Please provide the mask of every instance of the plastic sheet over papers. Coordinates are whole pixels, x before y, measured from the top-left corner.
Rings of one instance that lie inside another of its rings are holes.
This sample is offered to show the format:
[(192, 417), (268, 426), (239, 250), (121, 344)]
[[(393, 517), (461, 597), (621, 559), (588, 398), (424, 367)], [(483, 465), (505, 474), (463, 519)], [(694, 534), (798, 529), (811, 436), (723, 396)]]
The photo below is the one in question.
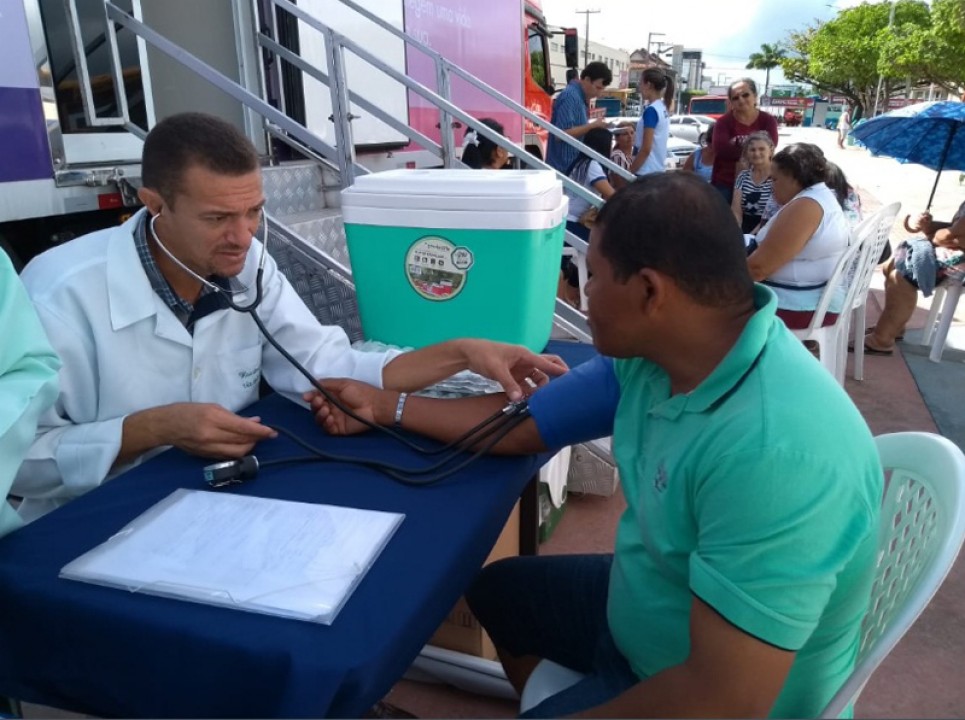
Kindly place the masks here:
[(110, 539), (63, 567), (60, 577), (130, 590), (327, 624), (332, 621), (405, 517), (400, 514), (183, 489), (176, 491), (134, 520)]

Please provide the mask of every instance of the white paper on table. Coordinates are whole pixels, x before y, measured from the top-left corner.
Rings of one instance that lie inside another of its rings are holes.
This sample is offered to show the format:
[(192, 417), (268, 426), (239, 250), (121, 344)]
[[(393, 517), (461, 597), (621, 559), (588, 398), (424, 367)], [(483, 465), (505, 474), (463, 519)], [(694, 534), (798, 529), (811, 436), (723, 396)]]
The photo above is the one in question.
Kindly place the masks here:
[(147, 593), (330, 624), (403, 520), (402, 514), (193, 490), (179, 489), (144, 513), (108, 540), (63, 567), (60, 577)]

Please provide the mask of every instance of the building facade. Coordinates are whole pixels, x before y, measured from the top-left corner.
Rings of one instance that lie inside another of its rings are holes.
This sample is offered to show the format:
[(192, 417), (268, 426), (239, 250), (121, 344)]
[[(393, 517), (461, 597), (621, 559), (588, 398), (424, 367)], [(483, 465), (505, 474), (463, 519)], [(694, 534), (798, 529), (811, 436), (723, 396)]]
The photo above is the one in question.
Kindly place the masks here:
[[(610, 69), (614, 78), (611, 88), (623, 88), (627, 87), (630, 62), (630, 54), (625, 50), (610, 47), (592, 40), (588, 44), (585, 52), (583, 39), (581, 38), (579, 55), (580, 61), (579, 65), (580, 69), (586, 66), (589, 62), (600, 61), (605, 63)], [(550, 36), (549, 42), (550, 52), (551, 76), (556, 89), (562, 89), (566, 83), (566, 70), (563, 46), (563, 35)]]

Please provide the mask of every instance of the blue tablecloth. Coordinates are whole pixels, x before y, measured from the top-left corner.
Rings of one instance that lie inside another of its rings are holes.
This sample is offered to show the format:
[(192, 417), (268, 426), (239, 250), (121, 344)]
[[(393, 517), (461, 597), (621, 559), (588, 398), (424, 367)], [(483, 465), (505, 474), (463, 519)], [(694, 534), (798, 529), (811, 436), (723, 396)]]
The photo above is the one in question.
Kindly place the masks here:
[[(418, 488), (405, 487), (376, 472), (350, 465), (319, 463), (264, 469), (258, 478), (229, 492), (405, 513), (403, 524), (330, 627), (101, 587), (57, 578), (60, 567), (109, 538), (129, 521), (177, 488), (203, 488), (202, 460), (172, 449), (0, 541), (0, 694), (106, 717), (357, 717), (384, 695), (403, 673), (479, 569), (522, 489), (538, 468), (537, 458), (485, 458), (437, 486)], [(275, 395), (249, 409), (269, 423), (285, 426), (331, 451), (414, 464), (419, 458), (393, 441), (372, 433), (354, 438), (330, 439), (316, 429), (308, 412)], [(255, 452), (263, 460), (305, 453), (284, 437), (260, 444)]]

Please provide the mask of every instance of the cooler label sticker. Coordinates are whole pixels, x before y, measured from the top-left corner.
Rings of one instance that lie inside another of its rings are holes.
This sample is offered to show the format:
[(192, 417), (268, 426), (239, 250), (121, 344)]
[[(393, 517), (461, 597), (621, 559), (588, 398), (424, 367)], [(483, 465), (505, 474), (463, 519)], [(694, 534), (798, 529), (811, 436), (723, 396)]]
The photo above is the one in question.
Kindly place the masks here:
[(412, 288), (423, 298), (434, 301), (444, 301), (452, 299), (460, 293), (465, 285), (468, 273), (474, 262), (473, 253), (467, 247), (454, 245), (444, 238), (436, 236), (426, 236), (416, 241), (408, 250), (405, 260), (405, 274)]

